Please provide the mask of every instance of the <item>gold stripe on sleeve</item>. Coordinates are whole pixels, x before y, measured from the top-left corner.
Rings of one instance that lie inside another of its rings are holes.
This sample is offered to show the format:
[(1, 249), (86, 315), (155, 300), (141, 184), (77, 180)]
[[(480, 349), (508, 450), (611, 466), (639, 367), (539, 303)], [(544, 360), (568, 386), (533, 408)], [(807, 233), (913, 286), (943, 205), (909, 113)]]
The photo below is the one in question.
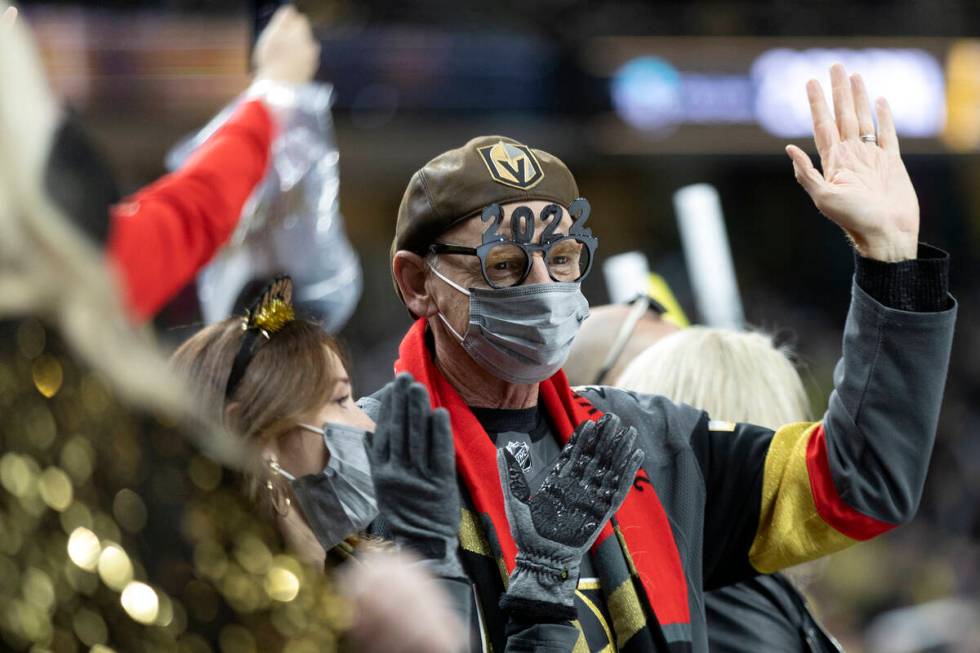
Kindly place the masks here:
[(802, 422), (783, 426), (773, 436), (765, 461), (759, 525), (749, 552), (749, 560), (754, 568), (763, 573), (770, 573), (847, 548), (856, 542), (833, 528), (820, 517), (814, 503), (806, 461), (807, 443), (819, 424)]

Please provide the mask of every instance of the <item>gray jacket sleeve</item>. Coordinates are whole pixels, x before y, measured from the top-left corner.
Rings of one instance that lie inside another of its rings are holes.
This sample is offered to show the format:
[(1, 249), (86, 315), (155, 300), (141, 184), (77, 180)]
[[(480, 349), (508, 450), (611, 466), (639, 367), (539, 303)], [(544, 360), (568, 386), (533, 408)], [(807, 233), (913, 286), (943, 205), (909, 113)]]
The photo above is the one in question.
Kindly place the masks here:
[(950, 354), (957, 305), (947, 291), (948, 255), (923, 245), (919, 259), (891, 265), (858, 259), (851, 304), (844, 330), (843, 345), (826, 414), (820, 423), (786, 425), (774, 431), (749, 425), (715, 430), (706, 419), (695, 430), (692, 440), (705, 480), (705, 586), (711, 587), (739, 580), (756, 571), (769, 572), (837, 551), (857, 541), (866, 540), (912, 518), (918, 508), (933, 447)]
[(845, 327), (842, 358), (836, 366), (833, 390), (823, 422), (830, 473), (840, 499), (856, 511), (877, 520), (894, 524), (910, 520), (917, 510), (935, 437), (949, 360), (956, 310), (955, 303), (942, 312), (911, 312), (889, 308), (871, 298), (859, 285), (854, 284), (852, 308)]

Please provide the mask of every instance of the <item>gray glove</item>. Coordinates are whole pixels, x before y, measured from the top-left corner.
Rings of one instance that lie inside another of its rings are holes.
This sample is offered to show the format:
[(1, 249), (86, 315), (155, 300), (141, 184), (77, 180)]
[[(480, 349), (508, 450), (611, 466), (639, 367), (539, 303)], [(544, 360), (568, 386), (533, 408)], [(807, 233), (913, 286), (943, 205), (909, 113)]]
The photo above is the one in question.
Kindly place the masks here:
[(417, 552), (429, 561), (429, 568), (438, 575), (448, 577), (464, 577), (457, 553), (460, 516), (460, 497), (456, 478), (454, 445), (448, 412), (443, 408), (432, 410), (426, 388), (413, 380), (411, 375), (404, 373), (397, 377), (390, 392), (382, 405), (369, 452), (379, 512), (384, 519), (394, 541)]
[(637, 435), (635, 428), (621, 429), (619, 417), (609, 414), (596, 423), (589, 421), (580, 426), (569, 441), (539, 491), (532, 496), (520, 465), (507, 450), (498, 451), (498, 466), (504, 492), (507, 515), (518, 552), (507, 592), (501, 600), (501, 608), (525, 618), (571, 619), (575, 617), (574, 594), (578, 581), (580, 563), (608, 520), (625, 499), (644, 456), (642, 451), (634, 448)]

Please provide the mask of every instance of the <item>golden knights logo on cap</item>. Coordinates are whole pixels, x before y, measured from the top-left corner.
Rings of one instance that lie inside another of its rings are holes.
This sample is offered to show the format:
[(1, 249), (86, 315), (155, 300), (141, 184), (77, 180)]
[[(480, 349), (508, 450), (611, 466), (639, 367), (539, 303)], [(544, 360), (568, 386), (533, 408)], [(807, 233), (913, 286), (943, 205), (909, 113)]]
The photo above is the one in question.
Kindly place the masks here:
[(494, 145), (479, 147), (478, 151), (487, 167), (492, 180), (498, 183), (525, 190), (533, 187), (543, 179), (544, 173), (538, 161), (528, 146), (500, 141)]

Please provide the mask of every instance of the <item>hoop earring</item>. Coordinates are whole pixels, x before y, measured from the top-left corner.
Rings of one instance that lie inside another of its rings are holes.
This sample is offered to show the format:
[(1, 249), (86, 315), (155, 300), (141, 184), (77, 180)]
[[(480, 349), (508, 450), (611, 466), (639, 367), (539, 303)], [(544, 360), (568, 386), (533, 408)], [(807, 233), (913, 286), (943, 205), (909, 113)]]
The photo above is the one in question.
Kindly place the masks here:
[(270, 497), (270, 503), (276, 515), (280, 517), (284, 517), (288, 515), (291, 508), (291, 500), (283, 486), (281, 468), (277, 459), (271, 458), (266, 461), (271, 471), (270, 475), (267, 476), (265, 485)]

